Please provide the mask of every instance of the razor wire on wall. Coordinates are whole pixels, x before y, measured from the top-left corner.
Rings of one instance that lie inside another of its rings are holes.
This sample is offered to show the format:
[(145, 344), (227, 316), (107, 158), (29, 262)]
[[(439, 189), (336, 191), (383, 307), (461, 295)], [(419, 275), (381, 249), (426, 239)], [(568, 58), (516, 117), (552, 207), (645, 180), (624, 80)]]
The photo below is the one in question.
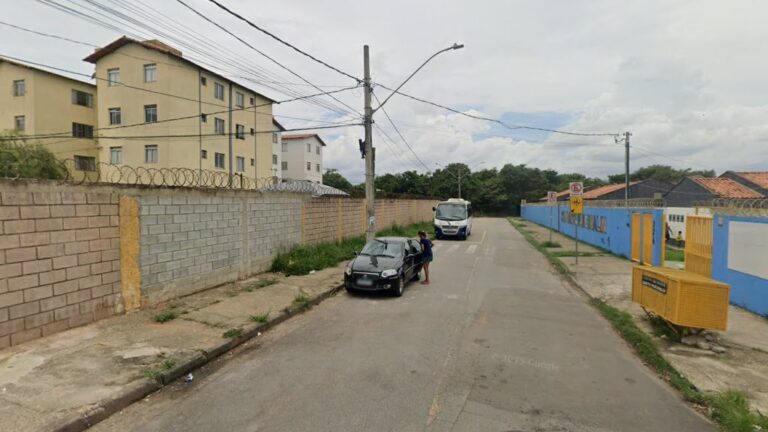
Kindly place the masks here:
[(726, 199), (721, 198), (712, 200), (694, 203), (696, 207), (703, 207), (710, 208), (713, 214), (723, 214), (745, 216), (768, 216), (768, 199)]

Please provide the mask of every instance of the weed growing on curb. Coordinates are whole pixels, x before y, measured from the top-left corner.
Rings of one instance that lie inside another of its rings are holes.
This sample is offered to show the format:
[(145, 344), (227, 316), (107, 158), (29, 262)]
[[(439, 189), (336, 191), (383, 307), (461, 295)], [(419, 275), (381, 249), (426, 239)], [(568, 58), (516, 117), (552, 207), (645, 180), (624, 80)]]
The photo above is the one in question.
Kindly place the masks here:
[(304, 310), (309, 310), (311, 307), (310, 300), (306, 293), (302, 292), (298, 293), (300, 294), (297, 294), (293, 301), (293, 304)]
[(242, 335), (243, 330), (240, 328), (234, 328), (228, 330), (224, 332), (222, 336), (225, 338), (236, 338)]
[(172, 359), (167, 359), (162, 362), (162, 364), (163, 368), (167, 370), (173, 369), (176, 365), (176, 361)]
[(147, 378), (155, 381), (159, 381), (160, 377), (160, 372), (149, 369), (145, 369), (142, 371), (143, 375)]
[(178, 313), (176, 311), (172, 310), (166, 310), (162, 312), (155, 315), (154, 314), (153, 320), (156, 322), (160, 323), (164, 323), (175, 319), (178, 317)]
[(268, 278), (264, 279), (260, 279), (257, 281), (249, 284), (244, 290), (248, 292), (252, 292), (258, 289), (273, 285), (277, 283), (277, 279), (273, 278)]
[(251, 321), (259, 323), (265, 323), (269, 322), (270, 317), (269, 319), (270, 312), (265, 312), (267, 313), (256, 315), (251, 315), (250, 318)]
[(542, 243), (541, 242), (541, 246), (547, 248), (559, 248), (563, 246), (560, 243), (552, 241), (546, 241)]
[(748, 399), (744, 393), (736, 390), (730, 390), (709, 397), (709, 402), (712, 409), (712, 417), (722, 425), (726, 431), (750, 431), (768, 430), (768, 418), (756, 413), (752, 412), (749, 407)]

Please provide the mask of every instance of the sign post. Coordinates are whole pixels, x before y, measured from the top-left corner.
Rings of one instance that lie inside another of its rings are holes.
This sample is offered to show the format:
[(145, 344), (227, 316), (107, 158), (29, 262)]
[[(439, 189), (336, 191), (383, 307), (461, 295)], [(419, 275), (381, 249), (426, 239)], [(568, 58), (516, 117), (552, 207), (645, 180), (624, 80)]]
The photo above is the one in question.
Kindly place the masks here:
[(549, 191), (547, 194), (547, 198), (548, 204), (550, 208), (549, 213), (549, 243), (552, 244), (553, 222), (553, 208), (557, 203), (557, 192)]
[(578, 227), (580, 223), (581, 216), (583, 213), (583, 182), (571, 182), (569, 185), (569, 196), (570, 210), (571, 214), (577, 216), (575, 226), (575, 264), (578, 264), (579, 253), (578, 250)]

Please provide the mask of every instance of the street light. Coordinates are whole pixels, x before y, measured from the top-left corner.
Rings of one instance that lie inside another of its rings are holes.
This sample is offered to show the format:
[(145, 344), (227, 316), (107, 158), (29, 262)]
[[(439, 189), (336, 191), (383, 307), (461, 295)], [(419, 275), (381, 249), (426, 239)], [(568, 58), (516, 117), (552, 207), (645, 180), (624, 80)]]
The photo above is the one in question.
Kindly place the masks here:
[(372, 134), (373, 114), (384, 106), (391, 97), (396, 93), (417, 73), (428, 63), (438, 55), (444, 52), (460, 49), (465, 45), (454, 43), (452, 46), (441, 50), (432, 55), (420, 66), (412, 73), (374, 110), (371, 106), (372, 84), (370, 74), (369, 49), (368, 45), (364, 45), (364, 121), (363, 121), (365, 133), (365, 161), (366, 181), (365, 185), (366, 201), (366, 211), (368, 216), (366, 237), (369, 242), (375, 237), (376, 228), (375, 225), (375, 193), (374, 189), (375, 167), (375, 158), (372, 141)]

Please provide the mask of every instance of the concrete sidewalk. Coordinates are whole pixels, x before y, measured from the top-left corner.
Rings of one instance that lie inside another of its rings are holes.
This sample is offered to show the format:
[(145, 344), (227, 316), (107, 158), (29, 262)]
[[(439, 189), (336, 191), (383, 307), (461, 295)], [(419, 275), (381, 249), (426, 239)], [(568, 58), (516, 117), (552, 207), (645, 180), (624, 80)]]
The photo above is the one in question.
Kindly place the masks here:
[[(655, 338), (665, 357), (700, 389), (706, 391), (718, 391), (730, 389), (742, 390), (749, 394), (753, 408), (768, 414), (768, 332), (768, 320), (734, 306), (729, 306), (728, 331), (712, 333), (715, 343), (726, 348), (727, 352), (720, 354), (690, 346), (676, 343), (660, 338)], [(558, 258), (566, 264), (580, 287), (592, 297), (602, 299), (613, 306), (630, 313), (640, 327), (651, 333), (651, 326), (644, 311), (631, 301), (631, 273), (633, 265), (631, 261), (598, 250), (588, 245), (579, 244), (579, 252), (598, 252), (589, 256), (580, 256), (578, 265), (571, 255)], [(549, 249), (567, 255), (575, 250), (575, 240), (554, 231), (552, 241), (559, 243), (562, 247)], [(539, 242), (549, 240), (549, 230), (530, 221), (518, 219)]]
[[(212, 360), (269, 327), (303, 310), (307, 304), (320, 301), (342, 286), (344, 264), (306, 276), (290, 277), (274, 274), (263, 274), (248, 280), (220, 287), (178, 300), (157, 308), (115, 317), (16, 346), (0, 351), (0, 431), (80, 430), (154, 391), (163, 385)], [(156, 323), (155, 316), (163, 313), (178, 316), (164, 323)], [(267, 323), (256, 322), (256, 316), (267, 314), (269, 318)]]

